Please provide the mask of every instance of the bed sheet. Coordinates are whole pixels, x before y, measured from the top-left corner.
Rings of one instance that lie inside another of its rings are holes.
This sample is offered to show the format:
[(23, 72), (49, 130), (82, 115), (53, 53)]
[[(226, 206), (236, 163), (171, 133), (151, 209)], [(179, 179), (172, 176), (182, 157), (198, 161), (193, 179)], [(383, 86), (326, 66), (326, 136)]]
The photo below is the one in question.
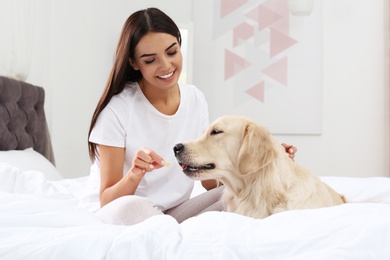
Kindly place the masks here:
[(156, 216), (134, 226), (124, 226), (104, 224), (90, 212), (78, 205), (87, 177), (54, 181), (47, 181), (42, 173), (34, 171), (25, 171), (0, 162), (0, 241), (0, 259), (146, 259), (213, 259), (355, 259), (390, 259), (390, 180), (386, 178), (361, 178), (323, 177), (322, 179), (338, 191), (344, 194), (351, 203), (334, 207), (308, 210), (295, 210), (276, 214), (264, 219), (255, 219), (228, 212), (210, 212), (188, 219), (179, 225), (172, 217), (165, 215)]

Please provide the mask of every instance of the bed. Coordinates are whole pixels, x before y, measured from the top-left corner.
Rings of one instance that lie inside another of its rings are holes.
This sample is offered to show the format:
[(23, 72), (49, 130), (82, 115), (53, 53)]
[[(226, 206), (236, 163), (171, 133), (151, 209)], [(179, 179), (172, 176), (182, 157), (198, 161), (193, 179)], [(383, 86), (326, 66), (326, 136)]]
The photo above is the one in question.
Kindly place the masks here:
[[(390, 179), (382, 177), (362, 178), (336, 177), (321, 177), (323, 181), (345, 196), (350, 203), (340, 206), (310, 210), (296, 210), (276, 214), (261, 220), (226, 212), (210, 212), (188, 219), (179, 225), (172, 217), (165, 215), (155, 216), (133, 226), (110, 225), (101, 222), (97, 217), (82, 206), (80, 202), (88, 177), (63, 179), (55, 167), (54, 156), (44, 112), (44, 88), (4, 77), (0, 78), (0, 254), (0, 259), (167, 259), (226, 260), (247, 259), (390, 259)], [(202, 192), (200, 185), (196, 185), (195, 194)]]

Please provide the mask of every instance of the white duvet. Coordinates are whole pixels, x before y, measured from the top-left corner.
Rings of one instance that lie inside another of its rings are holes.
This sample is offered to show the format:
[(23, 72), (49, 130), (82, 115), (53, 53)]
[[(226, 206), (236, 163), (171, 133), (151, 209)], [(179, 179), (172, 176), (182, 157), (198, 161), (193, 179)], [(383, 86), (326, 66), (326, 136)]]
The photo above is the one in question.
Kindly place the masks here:
[(322, 179), (339, 192), (345, 195), (351, 203), (334, 207), (311, 210), (299, 210), (280, 213), (261, 220), (225, 212), (209, 212), (187, 220), (180, 225), (170, 216), (162, 215), (153, 217), (133, 226), (119, 226), (104, 224), (91, 213), (79, 206), (79, 201), (87, 178), (47, 181), (39, 171), (25, 171), (0, 162), (0, 259), (138, 259), (178, 259), (214, 260), (271, 259), (390, 259), (390, 178), (361, 178), (323, 177)]

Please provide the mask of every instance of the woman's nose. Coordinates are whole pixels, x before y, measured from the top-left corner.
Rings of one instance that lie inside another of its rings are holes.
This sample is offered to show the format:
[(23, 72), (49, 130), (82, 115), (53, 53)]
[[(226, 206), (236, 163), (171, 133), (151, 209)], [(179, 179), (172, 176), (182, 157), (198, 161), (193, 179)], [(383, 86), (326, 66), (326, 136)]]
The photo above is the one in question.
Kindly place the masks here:
[(164, 57), (160, 59), (160, 68), (163, 69), (169, 69), (170, 67), (170, 60), (168, 58)]

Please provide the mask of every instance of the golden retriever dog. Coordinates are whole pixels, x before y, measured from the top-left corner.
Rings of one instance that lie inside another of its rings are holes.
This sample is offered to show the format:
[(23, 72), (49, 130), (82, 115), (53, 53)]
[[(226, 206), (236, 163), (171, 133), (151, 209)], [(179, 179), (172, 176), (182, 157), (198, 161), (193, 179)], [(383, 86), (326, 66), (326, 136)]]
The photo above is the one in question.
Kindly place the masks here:
[(227, 211), (236, 213), (255, 218), (264, 218), (272, 214), (288, 210), (317, 208), (338, 205), (346, 202), (344, 197), (336, 192), (318, 178), (289, 158), (283, 146), (270, 134), (268, 130), (246, 117), (228, 115), (217, 119), (204, 134), (201, 138), (185, 143), (179, 143), (173, 149), (178, 162), (187, 176), (196, 180), (214, 179), (221, 182), (225, 186), (222, 198)]

